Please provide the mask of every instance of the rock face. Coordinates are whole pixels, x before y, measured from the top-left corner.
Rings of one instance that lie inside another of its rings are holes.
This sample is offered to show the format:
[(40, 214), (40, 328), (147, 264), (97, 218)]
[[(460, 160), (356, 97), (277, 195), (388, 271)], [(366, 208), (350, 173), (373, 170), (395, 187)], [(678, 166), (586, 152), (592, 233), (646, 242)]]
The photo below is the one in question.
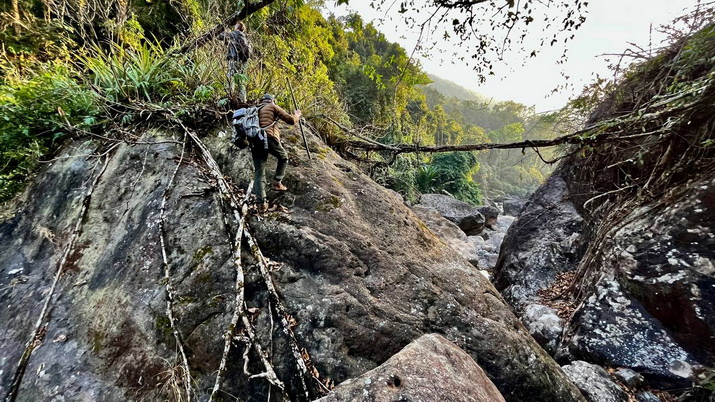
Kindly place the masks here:
[(479, 268), (479, 257), (477, 253), (477, 249), (464, 232), (455, 224), (443, 217), (436, 209), (418, 205), (410, 208), (427, 226), (431, 230), (441, 239), (460, 254), (474, 266)]
[(584, 225), (583, 220), (569, 199), (569, 193), (564, 179), (556, 172), (532, 196), (529, 202), (508, 230), (496, 268), (495, 286), (500, 290), (509, 303), (519, 311), (523, 311), (527, 305), (537, 301), (537, 292), (551, 285), (555, 279), (557, 274), (575, 269), (581, 255), (581, 232)]
[(319, 402), (358, 401), (390, 402), (396, 401), (495, 402), (504, 401), (503, 397), (482, 370), (471, 357), (455, 345), (439, 335), (425, 335), (411, 343), (397, 354), (378, 367), (356, 378), (345, 382), (339, 386), (328, 396), (320, 399)]
[(598, 287), (596, 291), (577, 312), (571, 324), (579, 323), (574, 330), (568, 347), (573, 355), (577, 357), (621, 367), (631, 367), (652, 378), (663, 382), (686, 383), (692, 375), (692, 370), (683, 371), (678, 369), (682, 365), (688, 367), (695, 362), (692, 356), (677, 344), (665, 327), (631, 296), (622, 291), (618, 282), (612, 279), (603, 281)]
[(581, 390), (590, 402), (625, 402), (629, 400), (628, 395), (613, 381), (608, 373), (601, 367), (582, 361), (575, 361), (570, 364), (562, 367), (564, 371), (569, 377)]
[(521, 211), (526, 204), (526, 200), (522, 199), (506, 199), (502, 201), (502, 206), (504, 214), (509, 215), (517, 216)]
[[(610, 366), (630, 368), (646, 376), (650, 385), (668, 387), (686, 385), (692, 378), (693, 365), (715, 365), (715, 203), (715, 180), (712, 176), (691, 185), (672, 202), (658, 208), (648, 205), (633, 211), (622, 219), (623, 224), (613, 229), (600, 251), (605, 257), (598, 261), (598, 280), (590, 287), (569, 322), (565, 322), (566, 334), (562, 358), (575, 358)], [(593, 233), (600, 228), (585, 225), (571, 200), (563, 170), (559, 169), (532, 197), (506, 235), (496, 272), (496, 285), (506, 299), (521, 313), (540, 303), (538, 291), (552, 285), (557, 274), (575, 269), (589, 240), (585, 233)], [(546, 346), (549, 342), (539, 336), (538, 332), (531, 332)], [(524, 317), (528, 327), (534, 327), (529, 318)]]
[(440, 212), (443, 216), (456, 224), (468, 235), (477, 235), (482, 231), (487, 223), (485, 216), (480, 211), (478, 207), (468, 204), (445, 195), (437, 194), (422, 194), (419, 205), (433, 208)]
[[(19, 202), (15, 215), (0, 225), (0, 396), (8, 393), (19, 362), (47, 296), (63, 252), (78, 221), (83, 200), (89, 201), (76, 241), (50, 303), (48, 320), (41, 330), (19, 386), (18, 400), (49, 400), (60, 396), (68, 400), (163, 400), (181, 389), (182, 365), (167, 309), (166, 287), (173, 292), (172, 313), (185, 347), (195, 398), (205, 399), (213, 386), (234, 307), (236, 275), (231, 246), (236, 227), (199, 157), (187, 151), (182, 165), (177, 164), (182, 145), (169, 142), (116, 146), (89, 200), (83, 195), (101, 170), (96, 159), (80, 156), (103, 147), (80, 141), (65, 149), (64, 157), (46, 166)], [(476, 359), (507, 400), (582, 401), (582, 396), (551, 358), (531, 338), (488, 281), (464, 259), (434, 236), (396, 196), (385, 190), (310, 136), (310, 146), (316, 158), (308, 162), (296, 133), (287, 131), (283, 138), (293, 158), (285, 181), (291, 191), (276, 199), (291, 210), (290, 214), (273, 213), (249, 219), (248, 225), (266, 256), (278, 264), (271, 265), (273, 279), (290, 315), (294, 333), (322, 377), (339, 383), (373, 369), (424, 333), (440, 333)], [(270, 305), (250, 251), (245, 244), (242, 263), (246, 272), (246, 299), (261, 344), (270, 345), (276, 373), (296, 401), (302, 398), (290, 349)], [(243, 371), (244, 334), (239, 332), (220, 390), (242, 399), (267, 399), (269, 388), (262, 378), (248, 380)], [(249, 153), (228, 149), (227, 139), (213, 137), (204, 139), (225, 175), (244, 188), (251, 173)], [(158, 223), (164, 190), (178, 165), (174, 186), (168, 189), (164, 228), (168, 266), (163, 265)], [(265, 371), (252, 349), (248, 369), (255, 374)], [(151, 133), (143, 141), (171, 139), (171, 133)]]
[(558, 315), (555, 309), (545, 306), (537, 304), (529, 304), (525, 309), (521, 319), (529, 332), (551, 355), (556, 352), (563, 329), (563, 321)]

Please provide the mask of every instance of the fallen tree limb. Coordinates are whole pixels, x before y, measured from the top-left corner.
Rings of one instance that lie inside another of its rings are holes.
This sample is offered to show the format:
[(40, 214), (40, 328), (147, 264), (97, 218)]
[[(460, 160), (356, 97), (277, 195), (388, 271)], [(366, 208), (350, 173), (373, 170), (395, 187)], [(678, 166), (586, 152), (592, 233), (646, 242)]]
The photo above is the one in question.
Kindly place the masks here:
[[(233, 257), (236, 273), (235, 293), (236, 291), (234, 312), (229, 327), (224, 335), (225, 339), (224, 349), (213, 389), (208, 402), (212, 402), (219, 390), (221, 382), (221, 376), (225, 371), (229, 353), (237, 325), (241, 316), (245, 315), (244, 302), (244, 295), (245, 277), (241, 261), (241, 243), (243, 235), (246, 213), (243, 208), (251, 192), (253, 182), (251, 182), (242, 201), (240, 202), (241, 214), (237, 230), (232, 243)], [(244, 370), (245, 372), (248, 360), (247, 354), (249, 345), (247, 341), (246, 353), (244, 353)], [(224, 213), (224, 222), (228, 227), (228, 223)]]
[[(245, 312), (245, 302), (240, 302), (243, 298), (243, 273), (239, 259), (237, 267), (237, 275), (241, 275), (237, 279), (237, 299), (233, 317), (242, 319), (243, 328), (264, 367), (265, 372), (251, 377), (252, 378), (266, 378), (269, 383), (277, 387), (281, 392), (284, 400), (289, 401), (283, 382), (277, 376), (274, 369), (262, 347), (257, 337), (253, 326)], [(216, 180), (222, 199), (228, 203), (233, 214), (235, 222), (242, 228), (245, 223), (240, 209), (244, 200), (239, 201), (228, 182), (222, 174), (219, 166), (209, 151), (195, 133), (188, 128), (173, 112), (168, 111), (172, 118), (192, 140), (198, 149), (202, 159)], [(221, 369), (217, 375), (217, 380), (212, 391), (212, 397), (218, 390), (216, 383), (220, 384)], [(236, 326), (232, 323), (226, 333), (235, 333)], [(230, 336), (227, 341), (229, 349), (234, 336)], [(225, 370), (225, 358), (221, 358)], [(226, 357), (229, 352), (224, 350)], [(250, 194), (250, 189), (245, 195)], [(238, 247), (240, 248), (240, 241)]]

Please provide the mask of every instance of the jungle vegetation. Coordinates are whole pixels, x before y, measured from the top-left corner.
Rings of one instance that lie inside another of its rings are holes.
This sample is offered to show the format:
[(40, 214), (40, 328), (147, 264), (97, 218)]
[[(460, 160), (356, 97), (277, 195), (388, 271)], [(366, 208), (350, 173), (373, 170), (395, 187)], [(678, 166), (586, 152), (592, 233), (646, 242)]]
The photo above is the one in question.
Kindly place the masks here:
[[(268, 0), (238, 4), (224, 0), (133, 1), (95, 0), (13, 0), (0, 6), (1, 23), (0, 77), (0, 202), (11, 199), (42, 163), (49, 161), (67, 138), (79, 136), (136, 140), (136, 127), (146, 125), (154, 116), (169, 115), (196, 127), (205, 121), (206, 115), (223, 116), (236, 106), (236, 96), (226, 75), (225, 44), (214, 37), (231, 22), (244, 19), (254, 52), (245, 77), (249, 100), (257, 100), (264, 92), (276, 93), (279, 104), (291, 105), (287, 79), (291, 79), (306, 120), (328, 145), (364, 166), (374, 179), (402, 193), (409, 201), (416, 201), (422, 192), (446, 192), (471, 203), (479, 203), (483, 196), (523, 196), (535, 189), (549, 172), (553, 151), (536, 152), (528, 147), (513, 150), (434, 154), (377, 152), (347, 147), (346, 139), (356, 137), (384, 144), (412, 144), (418, 146), (462, 145), (552, 138), (577, 126), (584, 107), (537, 116), (531, 108), (514, 102), (456, 98), (442, 82), (433, 82), (406, 49), (388, 40), (376, 27), (355, 14), (340, 18), (321, 13), (324, 1)], [(528, 7), (537, 8), (530, 0), (522, 4), (475, 1), (468, 7), (499, 10), (489, 22), (511, 30), (529, 25)], [(547, 34), (567, 42), (582, 21), (582, 2), (570, 5), (557, 2), (552, 11), (539, 9), (557, 20), (567, 13), (566, 27)], [(512, 43), (507, 37), (497, 50), (494, 38), (481, 37), (474, 51), (478, 74), (488, 74), (493, 58)], [(435, 0), (426, 2), (445, 17), (464, 6)], [(414, 2), (403, 3), (405, 22), (426, 29), (425, 21), (416, 20)], [(452, 21), (453, 35), (470, 35), (464, 28), (480, 21), (476, 18)]]

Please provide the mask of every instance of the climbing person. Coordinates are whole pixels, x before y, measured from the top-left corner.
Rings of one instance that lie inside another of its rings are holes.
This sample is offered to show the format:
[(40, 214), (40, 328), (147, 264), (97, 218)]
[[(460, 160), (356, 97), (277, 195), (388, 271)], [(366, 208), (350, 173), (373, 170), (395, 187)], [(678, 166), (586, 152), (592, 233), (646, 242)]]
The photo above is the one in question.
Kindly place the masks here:
[(288, 153), (281, 144), (280, 133), (277, 123), (279, 119), (288, 124), (294, 125), (298, 123), (302, 115), (301, 110), (295, 110), (292, 115), (276, 104), (274, 95), (266, 94), (261, 99), (258, 114), (260, 127), (264, 129), (267, 140), (263, 141), (257, 138), (252, 139), (250, 143), (254, 167), (254, 191), (259, 212), (266, 212), (268, 208), (265, 190), (265, 167), (269, 153), (277, 158), (277, 167), (271, 187), (274, 191), (286, 191), (287, 187), (282, 182), (288, 162)]
[(236, 23), (233, 31), (219, 35), (219, 38), (225, 40), (227, 44), (228, 75), (229, 83), (229, 89), (232, 94), (234, 85), (238, 82), (238, 97), (241, 102), (246, 103), (246, 75), (247, 63), (251, 55), (251, 47), (245, 32), (245, 25), (240, 21)]

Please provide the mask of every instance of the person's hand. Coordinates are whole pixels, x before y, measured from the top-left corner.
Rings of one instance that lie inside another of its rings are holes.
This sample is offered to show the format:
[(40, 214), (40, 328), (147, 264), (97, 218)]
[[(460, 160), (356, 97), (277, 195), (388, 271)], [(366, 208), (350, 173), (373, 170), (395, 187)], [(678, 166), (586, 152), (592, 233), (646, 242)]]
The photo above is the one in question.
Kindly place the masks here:
[(300, 120), (300, 118), (302, 117), (302, 113), (301, 110), (298, 109), (294, 111), (294, 114), (296, 118), (296, 120)]

